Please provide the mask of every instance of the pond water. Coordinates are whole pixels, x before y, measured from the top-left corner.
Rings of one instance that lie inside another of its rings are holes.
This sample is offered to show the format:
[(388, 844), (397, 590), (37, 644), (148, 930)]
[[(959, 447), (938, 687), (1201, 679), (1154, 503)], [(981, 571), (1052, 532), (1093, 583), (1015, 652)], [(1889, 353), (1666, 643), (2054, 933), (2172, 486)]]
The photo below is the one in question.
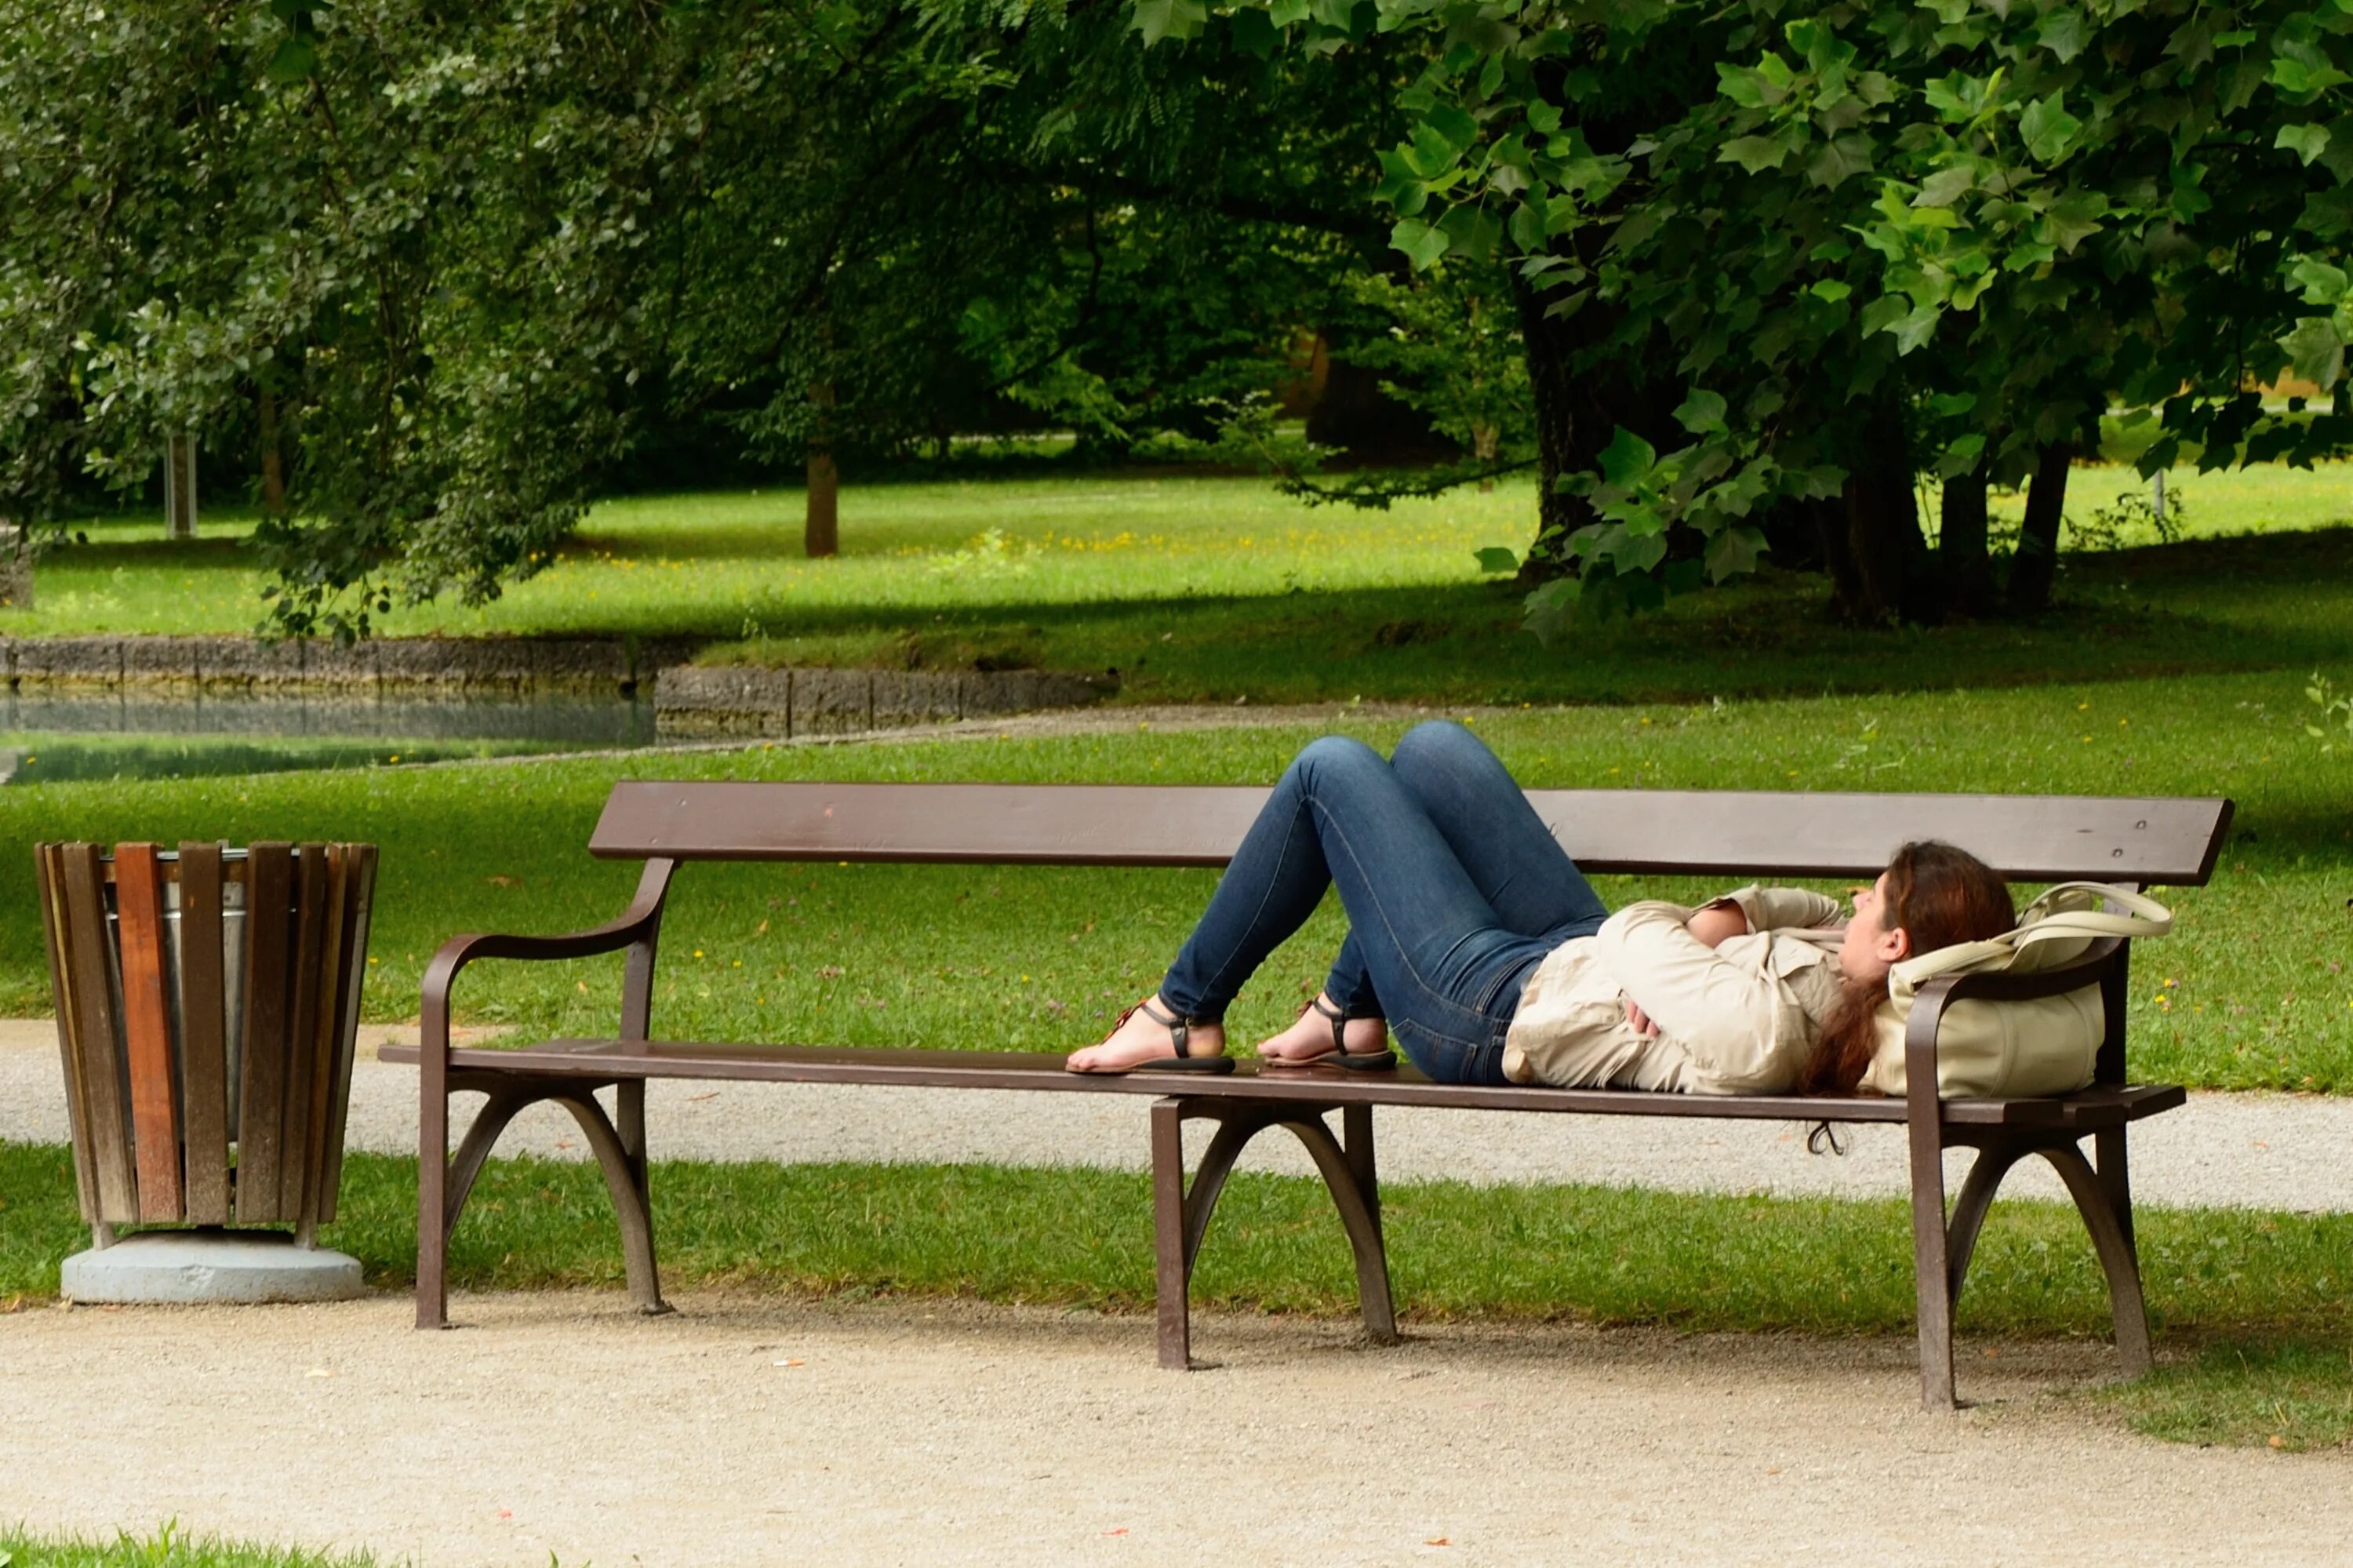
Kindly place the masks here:
[(656, 740), (651, 700), (621, 695), (345, 699), (317, 696), (166, 698), (150, 695), (52, 695), (0, 694), (0, 784), (186, 777), (373, 766), (466, 758), (541, 754), (649, 746)]

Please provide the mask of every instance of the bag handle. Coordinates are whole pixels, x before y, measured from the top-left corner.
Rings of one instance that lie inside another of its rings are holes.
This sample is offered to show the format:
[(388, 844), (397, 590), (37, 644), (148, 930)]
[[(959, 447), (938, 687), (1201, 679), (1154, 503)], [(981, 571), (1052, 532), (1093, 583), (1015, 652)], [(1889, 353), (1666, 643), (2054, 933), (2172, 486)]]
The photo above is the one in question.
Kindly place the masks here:
[(2015, 934), (2014, 946), (2021, 948), (2035, 942), (2066, 937), (2151, 937), (2168, 935), (2173, 927), (2173, 912), (2147, 896), (2107, 885), (2079, 881), (2054, 885), (2034, 902), (2037, 906), (2061, 892), (2081, 892), (2119, 904), (2126, 913), (2088, 909), (2052, 911), (2022, 926)]

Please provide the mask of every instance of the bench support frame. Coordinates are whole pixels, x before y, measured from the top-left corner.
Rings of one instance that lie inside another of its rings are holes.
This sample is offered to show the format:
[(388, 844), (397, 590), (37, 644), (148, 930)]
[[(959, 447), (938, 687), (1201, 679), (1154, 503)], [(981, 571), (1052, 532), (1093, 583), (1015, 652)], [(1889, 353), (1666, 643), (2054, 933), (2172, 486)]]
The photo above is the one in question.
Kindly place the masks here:
[[(1189, 1344), (1189, 1280), (1212, 1215), (1236, 1160), (1253, 1137), (1280, 1126), (1294, 1133), (1314, 1160), (1335, 1202), (1353, 1250), (1365, 1330), (1372, 1340), (1388, 1345), (1398, 1340), (1382, 1231), (1370, 1105), (1319, 1106), (1294, 1101), (1203, 1100), (1172, 1097), (1155, 1100), (1150, 1110), (1159, 1364), (1174, 1371), (1192, 1368)], [(1210, 1120), (1218, 1125), (1187, 1191), (1183, 1160), (1183, 1122), (1191, 1119)], [(1323, 1117), (1335, 1107), (1343, 1114), (1343, 1138), (1335, 1139)]]

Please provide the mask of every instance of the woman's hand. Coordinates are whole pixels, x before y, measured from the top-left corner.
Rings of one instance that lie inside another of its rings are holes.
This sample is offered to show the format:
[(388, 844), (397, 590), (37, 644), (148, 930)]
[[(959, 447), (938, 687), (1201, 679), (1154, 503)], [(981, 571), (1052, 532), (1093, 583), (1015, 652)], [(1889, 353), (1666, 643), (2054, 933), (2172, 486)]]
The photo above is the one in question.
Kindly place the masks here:
[(1625, 1001), (1625, 1012), (1627, 1022), (1638, 1033), (1647, 1037), (1655, 1038), (1661, 1033), (1660, 1026), (1645, 1013), (1638, 1004), (1630, 998)]

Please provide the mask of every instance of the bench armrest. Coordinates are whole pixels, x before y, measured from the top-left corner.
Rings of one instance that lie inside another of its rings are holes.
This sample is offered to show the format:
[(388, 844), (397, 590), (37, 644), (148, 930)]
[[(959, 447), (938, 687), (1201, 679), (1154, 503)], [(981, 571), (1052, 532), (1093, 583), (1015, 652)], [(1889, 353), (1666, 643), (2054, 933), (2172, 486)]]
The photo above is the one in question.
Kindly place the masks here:
[(1906, 1103), (1910, 1121), (1934, 1127), (1938, 1119), (1937, 1036), (1948, 1005), (1961, 1000), (2015, 1001), (2059, 995), (2101, 984), (2123, 959), (2126, 943), (2122, 938), (2098, 940), (2073, 963), (2049, 970), (2031, 973), (1986, 972), (1939, 976), (1922, 985), (1915, 994), (1905, 1033)]
[(467, 934), (451, 938), (434, 954), (422, 976), (420, 1003), (420, 1049), (424, 1061), (445, 1062), (448, 1049), (449, 998), (456, 980), (464, 968), (480, 958), (539, 961), (590, 957), (649, 945), (659, 930), (668, 885), (677, 863), (668, 860), (649, 859), (632, 903), (614, 920), (581, 931), (558, 935)]

